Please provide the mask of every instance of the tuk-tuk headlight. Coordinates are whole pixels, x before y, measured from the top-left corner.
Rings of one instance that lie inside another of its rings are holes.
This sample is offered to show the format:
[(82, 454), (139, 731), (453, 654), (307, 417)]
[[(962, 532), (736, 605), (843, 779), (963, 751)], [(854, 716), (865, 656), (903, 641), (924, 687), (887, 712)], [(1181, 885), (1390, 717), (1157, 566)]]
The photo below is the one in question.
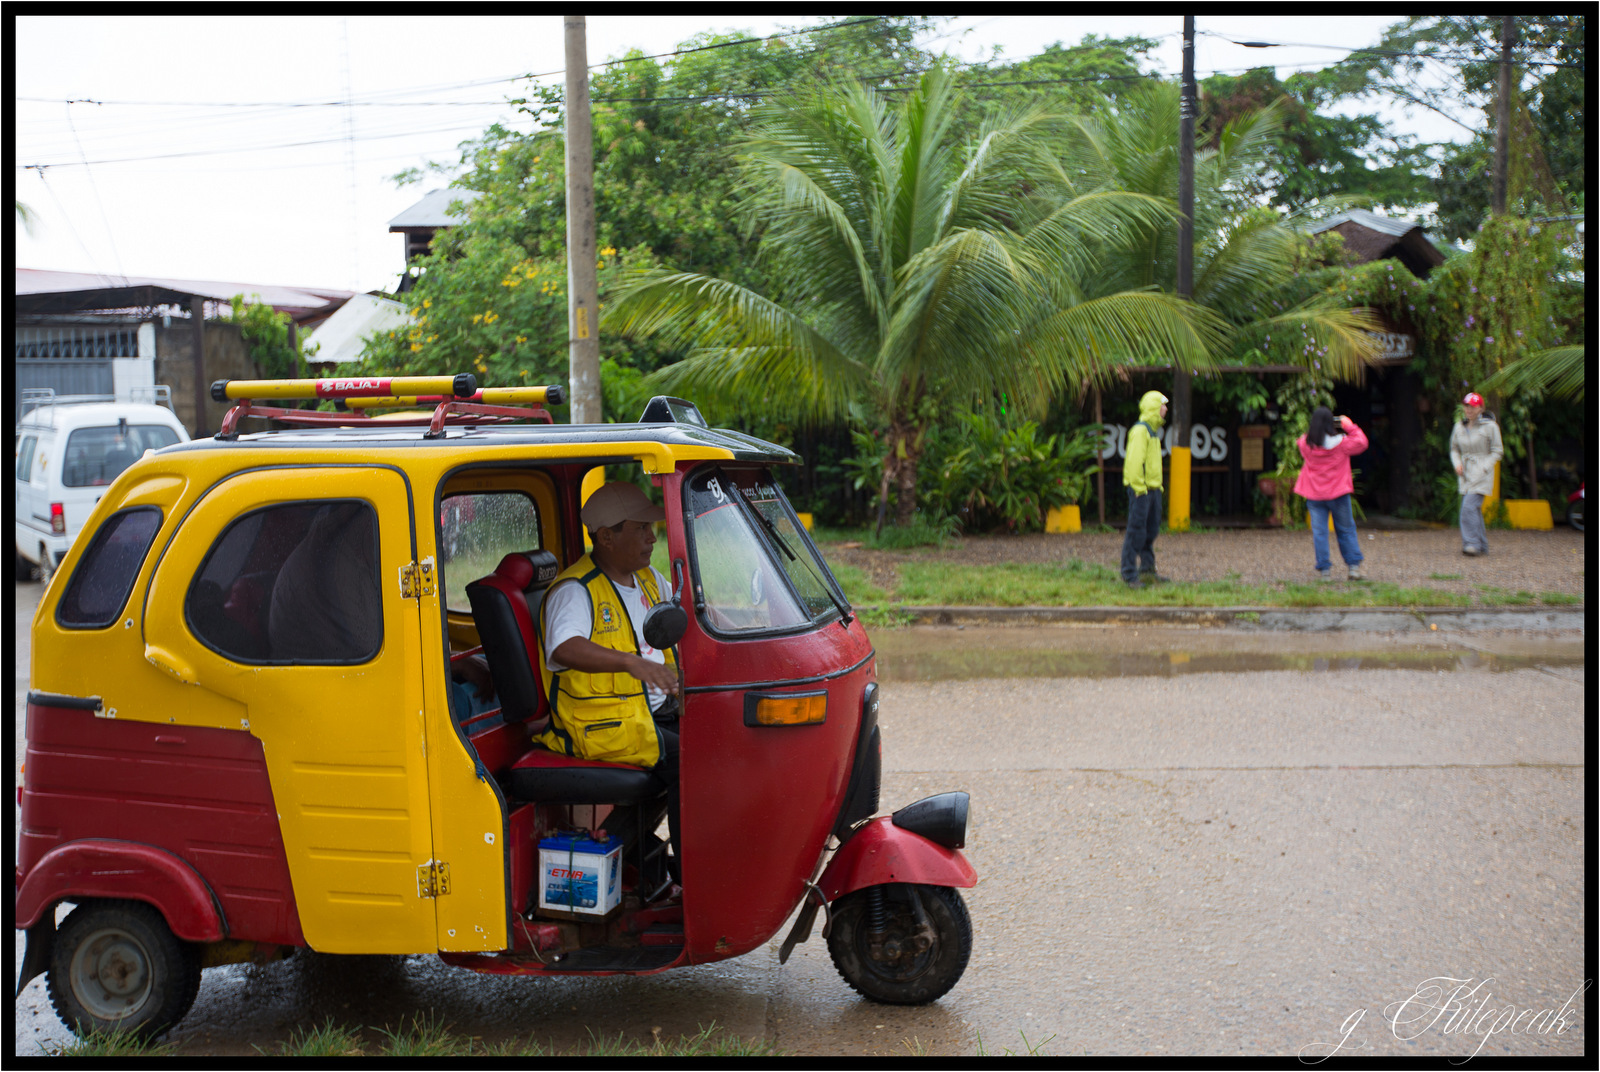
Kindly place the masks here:
[(970, 796), (962, 790), (931, 796), (908, 805), (892, 814), (891, 821), (898, 827), (920, 835), (947, 848), (958, 849), (965, 845)]

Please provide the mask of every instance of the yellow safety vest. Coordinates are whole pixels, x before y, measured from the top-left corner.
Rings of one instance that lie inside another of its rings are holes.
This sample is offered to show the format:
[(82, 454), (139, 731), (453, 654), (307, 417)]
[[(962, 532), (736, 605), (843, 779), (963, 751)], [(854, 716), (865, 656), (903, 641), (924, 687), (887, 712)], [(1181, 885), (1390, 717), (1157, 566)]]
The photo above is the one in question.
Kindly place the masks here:
[[(543, 657), (545, 625), (543, 608), (539, 625), (540, 673), (553, 710), (549, 728), (536, 739), (555, 753), (650, 768), (660, 760), (661, 744), (642, 681), (627, 673), (590, 673), (570, 668), (552, 673)], [(588, 590), (593, 618), (590, 640), (603, 647), (637, 655), (639, 651), (633, 627), (623, 602), (611, 581), (587, 554), (562, 573), (550, 588), (574, 579)], [(647, 569), (634, 574), (651, 605), (660, 599), (653, 572)], [(664, 653), (667, 667), (676, 666), (671, 650)]]

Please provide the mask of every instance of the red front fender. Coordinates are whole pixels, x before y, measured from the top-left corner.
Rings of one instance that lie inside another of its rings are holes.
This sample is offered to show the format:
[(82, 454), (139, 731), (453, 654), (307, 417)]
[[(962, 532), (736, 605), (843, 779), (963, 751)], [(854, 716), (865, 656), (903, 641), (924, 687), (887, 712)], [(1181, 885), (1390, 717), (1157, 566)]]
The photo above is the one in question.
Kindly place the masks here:
[(964, 888), (976, 885), (976, 871), (960, 851), (944, 847), (922, 836), (895, 826), (887, 815), (873, 820), (859, 830), (834, 854), (818, 883), (825, 899), (830, 902), (855, 890), (886, 883), (907, 883)]
[(61, 845), (47, 853), (24, 877), (16, 895), (15, 926), (23, 930), (35, 924), (46, 908), (61, 900), (128, 899), (148, 902), (162, 913), (176, 938), (192, 942), (217, 942), (226, 936), (226, 926), (214, 897), (202, 877), (188, 864), (166, 850), (135, 842), (85, 839)]

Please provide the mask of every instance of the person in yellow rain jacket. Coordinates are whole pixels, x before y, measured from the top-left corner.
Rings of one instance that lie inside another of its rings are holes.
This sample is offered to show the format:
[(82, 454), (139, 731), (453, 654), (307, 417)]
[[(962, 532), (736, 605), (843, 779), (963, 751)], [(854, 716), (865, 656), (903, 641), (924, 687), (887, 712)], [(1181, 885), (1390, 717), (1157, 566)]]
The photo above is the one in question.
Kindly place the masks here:
[(580, 515), (594, 548), (557, 577), (543, 603), (540, 627), (543, 683), (552, 708), (550, 727), (537, 739), (553, 752), (650, 769), (665, 786), (674, 876), (679, 842), (678, 713), (678, 680), (671, 652), (652, 648), (643, 637), (644, 614), (670, 590), (664, 577), (650, 565), (655, 540), (654, 523), (666, 514), (633, 484), (619, 481), (606, 484), (589, 498)]
[(1168, 398), (1156, 390), (1145, 392), (1140, 401), (1140, 421), (1127, 431), (1123, 478), (1128, 497), (1128, 518), (1120, 563), (1122, 579), (1130, 588), (1139, 588), (1149, 581), (1167, 581), (1156, 570), (1153, 544), (1159, 529), (1162, 499), (1162, 447), (1160, 434), (1167, 410)]

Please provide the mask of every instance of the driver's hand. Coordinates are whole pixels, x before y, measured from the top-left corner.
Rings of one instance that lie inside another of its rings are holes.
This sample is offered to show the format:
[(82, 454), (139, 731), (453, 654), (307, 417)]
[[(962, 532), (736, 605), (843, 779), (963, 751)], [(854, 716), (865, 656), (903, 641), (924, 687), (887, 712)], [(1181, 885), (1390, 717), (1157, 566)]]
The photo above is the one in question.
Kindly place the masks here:
[(669, 695), (678, 695), (679, 687), (678, 677), (674, 669), (663, 664), (637, 656), (638, 665), (634, 675), (645, 684)]

